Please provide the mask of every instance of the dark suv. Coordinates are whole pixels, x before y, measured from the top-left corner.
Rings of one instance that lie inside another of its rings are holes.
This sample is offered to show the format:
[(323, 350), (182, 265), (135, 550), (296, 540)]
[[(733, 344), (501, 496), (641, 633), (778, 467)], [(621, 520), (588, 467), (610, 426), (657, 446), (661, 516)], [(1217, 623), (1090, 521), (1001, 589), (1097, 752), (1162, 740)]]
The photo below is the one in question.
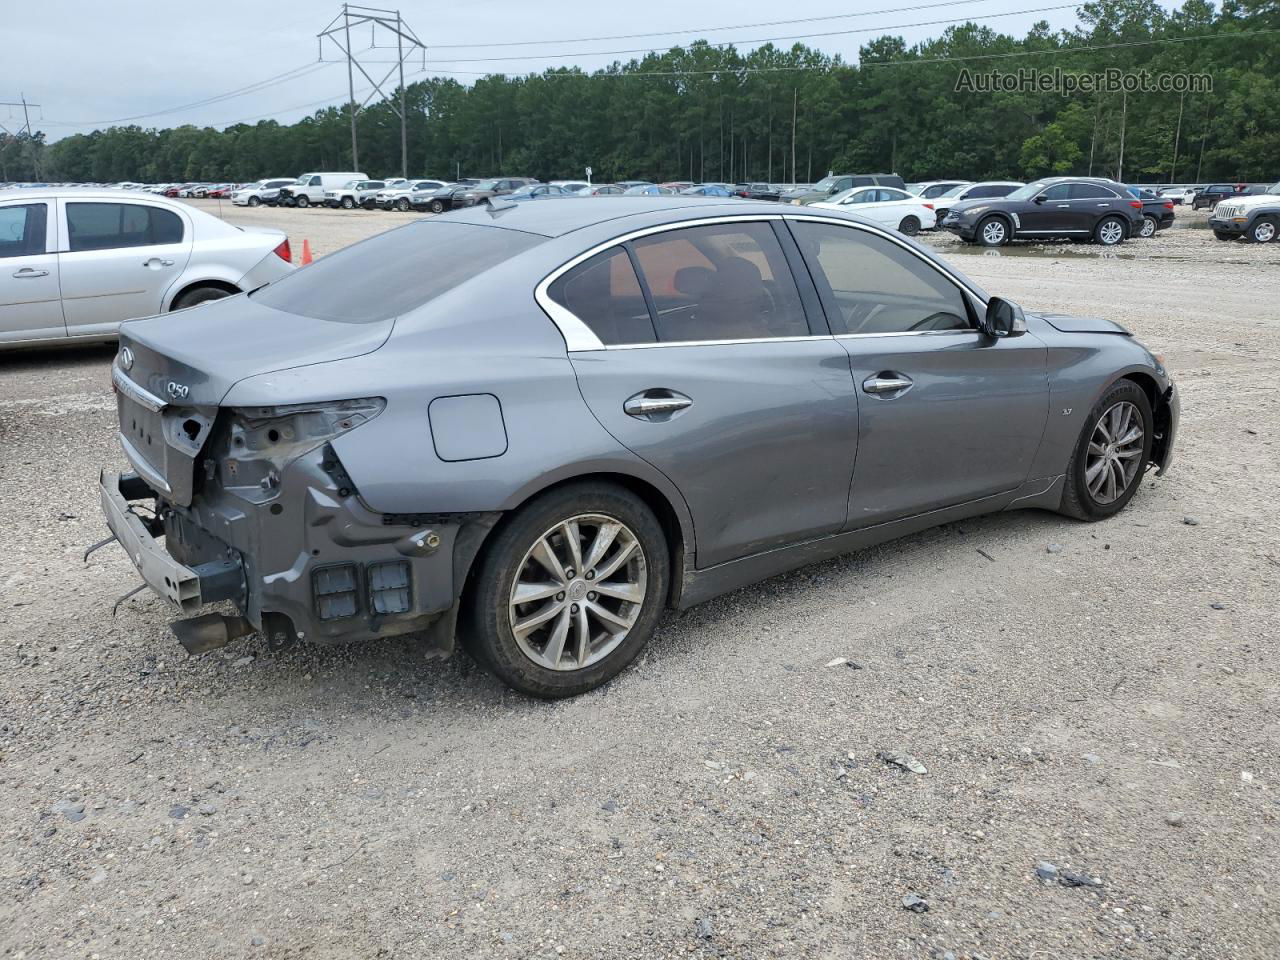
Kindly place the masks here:
[(902, 177), (896, 174), (878, 173), (859, 175), (829, 175), (812, 186), (801, 187), (783, 192), (779, 198), (782, 203), (805, 204), (826, 200), (838, 193), (857, 187), (872, 186), (887, 186), (905, 190), (905, 184)]
[(1237, 195), (1236, 184), (1219, 183), (1210, 185), (1196, 194), (1192, 203), (1192, 210), (1206, 209), (1213, 209), (1219, 201)]
[(989, 246), (1000, 246), (1014, 239), (1032, 240), (1063, 239), (1091, 240), (1105, 246), (1111, 246), (1139, 233), (1143, 220), (1141, 201), (1130, 196), (1122, 184), (1102, 179), (1058, 177), (1034, 181), (1002, 198), (963, 201), (953, 206), (941, 226), (966, 241)]
[(455, 193), (452, 198), (452, 207), (456, 208), (474, 205), (492, 197), (510, 194), (521, 187), (540, 182), (534, 178), (514, 177), (516, 178), (497, 178), (482, 181), (469, 189), (460, 193)]

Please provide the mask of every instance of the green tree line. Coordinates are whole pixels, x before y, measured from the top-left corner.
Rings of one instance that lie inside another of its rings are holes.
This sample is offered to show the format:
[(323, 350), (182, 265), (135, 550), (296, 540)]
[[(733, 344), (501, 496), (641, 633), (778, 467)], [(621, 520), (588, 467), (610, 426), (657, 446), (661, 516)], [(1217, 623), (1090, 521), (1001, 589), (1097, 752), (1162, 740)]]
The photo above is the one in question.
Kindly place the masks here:
[[(589, 164), (597, 180), (650, 179), (813, 181), (830, 171), (896, 171), (909, 180), (948, 176), (1025, 179), (1050, 174), (1122, 175), (1129, 181), (1273, 180), (1280, 176), (1280, 6), (1277, 0), (1229, 0), (1221, 6), (1190, 0), (1170, 13), (1151, 0), (1119, 0), (1081, 5), (1076, 28), (1054, 32), (1041, 22), (1020, 39), (974, 23), (950, 27), (935, 39), (910, 46), (888, 35), (863, 45), (856, 66), (800, 43), (785, 50), (769, 44), (746, 53), (701, 41), (599, 70), (557, 69), (521, 76), (489, 75), (468, 84), (433, 76), (406, 85), (410, 176), (511, 175), (578, 177)], [(233, 180), (353, 167), (347, 107), (332, 105), (290, 125), (268, 120), (218, 129), (186, 126), (165, 129), (119, 126), (46, 142), (45, 136), (0, 138), (0, 180), (142, 181)], [(1212, 79), (1212, 90), (1193, 92), (956, 91), (960, 71), (1051, 71), (1203, 74)], [(381, 101), (358, 114), (359, 168), (376, 177), (400, 173), (400, 121), (390, 105)]]

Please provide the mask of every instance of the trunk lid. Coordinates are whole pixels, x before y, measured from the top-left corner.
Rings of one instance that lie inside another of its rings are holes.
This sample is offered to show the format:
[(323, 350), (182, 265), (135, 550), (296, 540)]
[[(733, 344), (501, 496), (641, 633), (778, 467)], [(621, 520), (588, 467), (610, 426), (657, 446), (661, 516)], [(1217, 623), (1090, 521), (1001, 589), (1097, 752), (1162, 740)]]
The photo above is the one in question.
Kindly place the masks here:
[(196, 461), (215, 424), (219, 405), (235, 383), (250, 377), (291, 368), (346, 359), (374, 351), (387, 341), (395, 320), (353, 324), (305, 317), (268, 308), (243, 295), (167, 315), (126, 322), (120, 330), (120, 349), (113, 367), (113, 384), (116, 389), (121, 441), (125, 454), (139, 475), (169, 500), (183, 506), (190, 504), (194, 490)]

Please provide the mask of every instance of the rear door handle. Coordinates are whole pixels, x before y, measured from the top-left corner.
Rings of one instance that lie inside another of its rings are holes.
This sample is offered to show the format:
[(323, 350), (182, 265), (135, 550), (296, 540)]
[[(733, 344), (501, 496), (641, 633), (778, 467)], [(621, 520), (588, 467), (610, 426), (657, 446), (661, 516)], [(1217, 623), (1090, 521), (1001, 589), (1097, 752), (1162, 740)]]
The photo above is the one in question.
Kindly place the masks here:
[(143, 267), (164, 266), (172, 266), (175, 262), (170, 259), (152, 258), (142, 263)]
[(20, 269), (11, 275), (15, 278), (19, 279), (36, 278), (48, 276), (49, 272), (46, 270), (36, 270), (32, 268), (26, 267)]
[(913, 385), (913, 381), (909, 378), (899, 374), (887, 374), (883, 375), (877, 375), (867, 378), (863, 383), (863, 390), (870, 394), (887, 394), (905, 391)]
[(662, 388), (654, 388), (634, 395), (626, 400), (623, 405), (624, 412), (628, 415), (639, 419), (656, 420), (667, 420), (672, 415), (692, 405), (692, 399), (675, 391)]

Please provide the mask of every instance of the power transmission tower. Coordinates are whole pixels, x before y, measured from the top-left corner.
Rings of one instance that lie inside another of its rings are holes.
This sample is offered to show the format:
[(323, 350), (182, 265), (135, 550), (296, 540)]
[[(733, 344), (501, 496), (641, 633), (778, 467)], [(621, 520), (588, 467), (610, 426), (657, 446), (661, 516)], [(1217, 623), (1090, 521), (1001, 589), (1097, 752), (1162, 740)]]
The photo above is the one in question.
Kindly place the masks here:
[[(30, 103), (25, 100), (25, 94), (20, 94), (20, 101), (12, 102), (0, 101), (0, 107), (13, 108), (21, 107), (23, 111), (23, 127), (16, 136), (2, 123), (0, 123), (0, 130), (14, 142), (18, 142), (18, 137), (25, 133), (28, 139), (28, 150), (37, 178), (39, 174), (38, 154), (32, 150), (30, 144), (32, 133), (29, 115), (30, 107), (40, 109), (40, 104)], [(7, 178), (7, 166), (4, 174)]]
[[(344, 3), (341, 12), (317, 36), (320, 49), (320, 59), (324, 60), (324, 43), (326, 38), (333, 42), (343, 54), (347, 62), (349, 85), (349, 108), (352, 142), (352, 168), (359, 169), (356, 115), (378, 94), (386, 97), (401, 120), (401, 175), (407, 177), (407, 116), (405, 100), (404, 64), (415, 51), (421, 50), (425, 59), (425, 46), (403, 20), (398, 10), (388, 10)], [(370, 26), (371, 48), (376, 46), (377, 32), (382, 29), (395, 35), (397, 58), (381, 80), (375, 80), (361, 63), (351, 44), (351, 31), (366, 24)], [(359, 71), (373, 87), (366, 98), (357, 105), (354, 89), (354, 70)], [(397, 70), (399, 75), (398, 106), (382, 87)]]

